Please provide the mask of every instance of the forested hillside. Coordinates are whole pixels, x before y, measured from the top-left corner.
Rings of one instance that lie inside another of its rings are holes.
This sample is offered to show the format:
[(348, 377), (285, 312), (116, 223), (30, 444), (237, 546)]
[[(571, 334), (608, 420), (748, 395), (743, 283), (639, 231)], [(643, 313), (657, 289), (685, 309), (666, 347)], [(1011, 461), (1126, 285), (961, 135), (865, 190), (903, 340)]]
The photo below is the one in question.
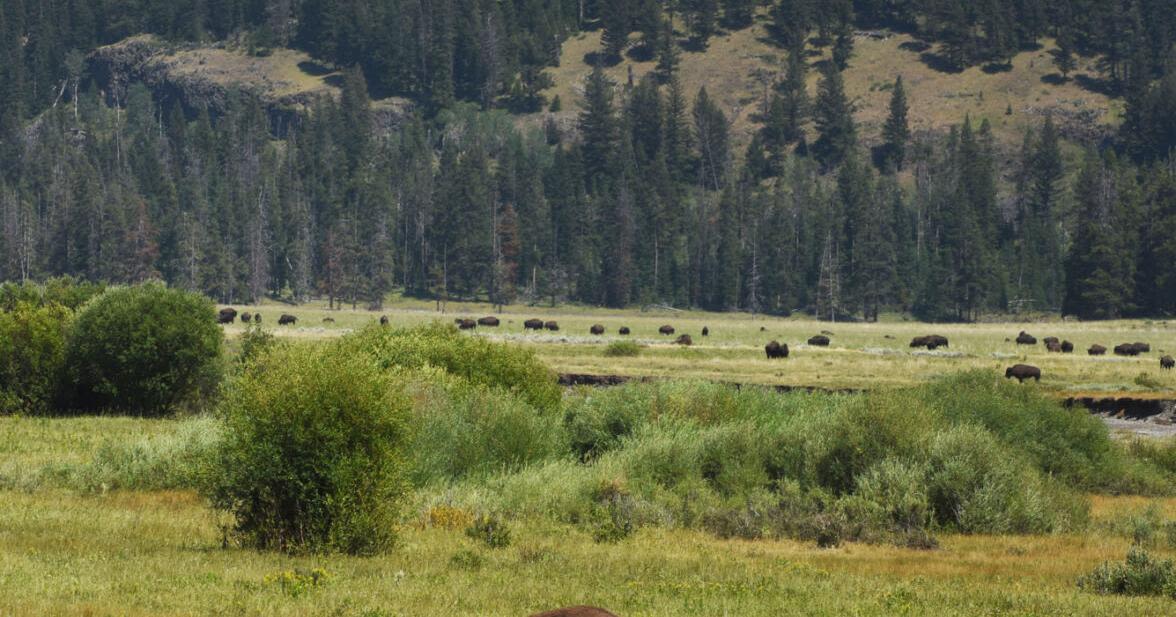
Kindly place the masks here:
[[(613, 306), (647, 303), (869, 319), (893, 309), (931, 320), (968, 320), (1003, 311), (1059, 311), (1090, 318), (1176, 313), (1176, 52), (1176, 3), (1172, 0), (777, 0), (509, 0), (6, 0), (0, 4), (0, 280), (67, 274), (114, 283), (158, 278), (230, 303), (276, 296), (378, 306), (393, 290), (428, 297), (577, 302)], [(903, 73), (871, 76), (891, 98), (882, 128), (864, 132), (844, 82), (861, 58), (860, 41), (899, 32), (919, 49), (918, 61), (949, 77), (971, 67), (998, 74), (1046, 40), (1054, 73), (1040, 87), (1079, 87), (1112, 98), (1123, 116), (1116, 131), (1085, 135), (1067, 131), (1046, 112), (1034, 117), (1018, 148), (999, 143), (987, 112), (914, 131)], [(87, 61), (96, 47), (148, 32), (179, 46), (215, 46), (261, 57), (290, 46), (342, 72), (336, 88), (280, 132), (256, 95), (229, 92), (225, 109), (196, 109), (140, 84), (113, 98)], [(733, 134), (733, 117), (705, 88), (687, 90), (679, 72), (685, 58), (703, 58), (725, 67), (716, 42), (750, 28), (786, 61), (751, 97), (750, 139)], [(410, 118), (392, 128), (374, 126), (372, 98), (404, 97), (416, 104)], [(569, 36), (599, 31), (599, 48), (581, 59), (562, 52)], [(556, 84), (557, 63), (583, 63), (583, 83)], [(637, 78), (611, 80), (605, 69), (622, 61), (644, 67)], [(579, 108), (554, 95), (575, 89)]]

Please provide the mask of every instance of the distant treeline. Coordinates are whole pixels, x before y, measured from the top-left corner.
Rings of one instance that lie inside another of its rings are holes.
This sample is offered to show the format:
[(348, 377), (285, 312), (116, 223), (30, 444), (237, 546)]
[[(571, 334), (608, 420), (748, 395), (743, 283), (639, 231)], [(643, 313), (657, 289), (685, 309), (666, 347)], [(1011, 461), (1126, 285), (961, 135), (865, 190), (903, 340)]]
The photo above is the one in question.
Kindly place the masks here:
[[(705, 91), (684, 93), (676, 77), (677, 44), (656, 43), (658, 70), (639, 83), (612, 85), (599, 69), (585, 82), (585, 100), (575, 131), (549, 121), (544, 130), (520, 132), (511, 116), (480, 101), (431, 106), (389, 135), (373, 132), (365, 64), (347, 70), (340, 100), (325, 99), (277, 141), (258, 102), (241, 95), (219, 116), (186, 117), (177, 106), (162, 107), (139, 85), (114, 109), (86, 90), (27, 122), (38, 97), (6, 109), (8, 131), (0, 133), (0, 277), (19, 280), (66, 274), (97, 281), (132, 282), (156, 277), (229, 303), (277, 295), (302, 300), (316, 294), (353, 304), (378, 305), (393, 289), (424, 297), (578, 302), (619, 307), (647, 302), (783, 313), (800, 309), (828, 318), (902, 310), (931, 320), (969, 320), (987, 311), (1059, 310), (1089, 318), (1176, 313), (1176, 176), (1167, 155), (1176, 144), (1176, 63), (1125, 89), (1127, 117), (1118, 143), (1092, 145), (1079, 168), (1066, 169), (1057, 129), (1049, 119), (1026, 135), (1019, 155), (999, 162), (989, 125), (964, 119), (946, 135), (912, 137), (903, 84), (897, 79), (880, 144), (868, 151), (861, 142), (839, 70), (853, 57), (845, 21), (822, 21), (826, 3), (812, 3), (799, 31), (773, 30), (783, 40), (832, 45), (815, 98), (805, 86), (811, 63), (793, 48), (788, 67), (758, 117), (761, 125), (742, 157), (733, 151), (729, 120)], [(643, 4), (613, 1), (584, 8), (605, 23), (605, 53), (613, 45), (607, 29), (626, 31), (640, 20), (613, 26), (600, 7)], [(292, 4), (303, 17), (311, 7), (395, 7), (400, 3), (308, 2)], [(324, 15), (297, 22), (292, 41), (304, 40), (310, 28), (343, 23)], [(704, 16), (685, 1), (678, 7), (696, 38)], [(1163, 22), (1150, 2), (1130, 2), (1119, 8)], [(255, 22), (243, 18), (207, 36), (220, 36)], [(861, 5), (858, 18), (890, 23), (902, 20), (866, 12)], [(0, 81), (8, 95), (37, 91)], [(198, 33), (151, 27), (169, 36), (196, 37)], [(215, 15), (256, 15), (228, 8)], [(0, 71), (23, 71), (0, 60)], [(26, 59), (33, 39), (21, 38)], [(66, 13), (84, 3), (58, 5)]]

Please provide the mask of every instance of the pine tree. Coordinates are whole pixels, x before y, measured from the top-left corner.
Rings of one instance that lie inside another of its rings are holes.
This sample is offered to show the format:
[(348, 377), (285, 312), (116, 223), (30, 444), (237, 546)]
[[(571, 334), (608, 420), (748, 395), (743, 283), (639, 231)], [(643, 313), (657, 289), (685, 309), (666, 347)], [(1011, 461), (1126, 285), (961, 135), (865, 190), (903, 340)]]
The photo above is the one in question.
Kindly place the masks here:
[(832, 61), (839, 71), (843, 71), (848, 68), (849, 62), (853, 54), (853, 33), (850, 22), (842, 22), (838, 29), (832, 53)]
[(596, 185), (612, 174), (618, 140), (617, 127), (613, 104), (613, 84), (604, 74), (602, 68), (598, 65), (589, 76), (585, 85), (585, 99), (578, 124), (581, 133), (585, 180), (590, 191), (595, 190)]
[(604, 55), (611, 60), (617, 61), (627, 45), (632, 22), (628, 0), (604, 0), (604, 4), (601, 8), (603, 27), (602, 42)]
[(1064, 80), (1068, 80), (1070, 73), (1076, 69), (1076, 61), (1073, 50), (1073, 45), (1072, 36), (1068, 30), (1063, 30), (1057, 37), (1057, 47), (1050, 52), (1055, 66), (1062, 75)]
[(656, 46), (657, 61), (656, 72), (663, 83), (669, 82), (675, 75), (680, 62), (680, 53), (674, 33), (672, 22), (668, 19), (663, 19), (659, 28)]
[(1112, 174), (1096, 151), (1088, 150), (1076, 187), (1079, 211), (1073, 249), (1065, 262), (1066, 290), (1062, 313), (1088, 319), (1112, 319), (1120, 317), (1128, 311), (1130, 300), (1133, 296), (1132, 249), (1120, 243), (1122, 231), (1116, 228), (1120, 222), (1115, 219), (1117, 197)]
[(808, 66), (802, 51), (794, 49), (790, 51), (785, 80), (780, 87), (782, 109), (781, 113), (783, 117), (781, 128), (785, 141), (789, 143), (800, 141), (804, 136), (803, 128), (809, 113), (809, 99), (807, 89), (807, 74)]
[(883, 163), (881, 167), (884, 171), (901, 171), (904, 166), (906, 155), (906, 146), (910, 138), (910, 131), (908, 121), (908, 105), (902, 78), (900, 75), (895, 81), (889, 106), (889, 114), (883, 128), (884, 152)]
[(682, 6), (691, 35), (692, 42), (697, 46), (704, 49), (708, 46), (709, 40), (715, 33), (718, 16), (718, 0), (682, 0)]
[(698, 145), (700, 165), (699, 170), (699, 183), (710, 190), (719, 190), (725, 182), (730, 157), (729, 130), (727, 118), (709, 96), (704, 88), (700, 89), (695, 101), (693, 112), (694, 124)]
[(856, 129), (852, 115), (853, 109), (845, 94), (842, 75), (833, 64), (829, 63), (824, 66), (817, 99), (814, 108), (814, 115), (819, 136), (813, 147), (813, 152), (816, 158), (827, 170), (838, 166), (856, 145)]

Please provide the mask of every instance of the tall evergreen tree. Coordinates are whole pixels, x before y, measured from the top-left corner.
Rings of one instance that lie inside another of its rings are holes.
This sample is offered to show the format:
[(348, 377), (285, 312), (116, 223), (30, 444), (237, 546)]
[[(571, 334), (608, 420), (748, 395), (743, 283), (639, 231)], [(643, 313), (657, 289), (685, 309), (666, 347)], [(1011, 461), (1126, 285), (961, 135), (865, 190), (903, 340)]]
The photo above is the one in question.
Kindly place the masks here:
[(882, 169), (902, 171), (906, 157), (906, 146), (911, 137), (908, 120), (908, 114), (909, 108), (906, 97), (904, 84), (901, 75), (895, 80), (889, 105), (889, 114), (883, 128), (883, 150)]
[(813, 153), (826, 169), (831, 169), (839, 165), (856, 145), (857, 141), (855, 124), (852, 115), (853, 109), (845, 94), (842, 73), (831, 63), (827, 63), (822, 70), (822, 76), (814, 109), (814, 115), (819, 136), (813, 146)]

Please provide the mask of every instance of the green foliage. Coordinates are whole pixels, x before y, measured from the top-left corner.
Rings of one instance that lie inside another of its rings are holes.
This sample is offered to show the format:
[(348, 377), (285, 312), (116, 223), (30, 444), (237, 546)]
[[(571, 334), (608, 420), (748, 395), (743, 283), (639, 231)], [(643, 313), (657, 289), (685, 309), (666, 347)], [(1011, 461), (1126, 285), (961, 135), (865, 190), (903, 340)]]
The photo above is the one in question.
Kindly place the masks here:
[(411, 404), (399, 379), (340, 346), (285, 348), (277, 350), (232, 385), (220, 409), (223, 439), (217, 449), (207, 493), (215, 508), (233, 514), (232, 534), (247, 546), (291, 552), (338, 551), (356, 555), (381, 552), (393, 545), (396, 515), (406, 487), (404, 449), (409, 442), (408, 421)]
[(55, 303), (39, 306), (21, 301), (11, 309), (0, 313), (0, 413), (45, 413), (51, 410), (58, 397), (65, 366), (66, 338), (73, 316), (69, 310)]
[(604, 357), (635, 357), (640, 355), (642, 348), (640, 345), (632, 341), (615, 341), (608, 344), (603, 351)]
[(315, 588), (320, 587), (328, 583), (332, 576), (329, 572), (322, 568), (315, 568), (310, 570), (299, 569), (282, 571), (265, 577), (264, 582), (269, 585), (274, 585), (280, 588), (285, 594), (295, 598), (301, 597)]
[(0, 311), (12, 311), (20, 304), (24, 303), (40, 307), (51, 305), (58, 305), (75, 311), (92, 298), (102, 293), (106, 289), (103, 284), (79, 281), (69, 276), (50, 278), (42, 284), (31, 282), (18, 283), (12, 282), (0, 283)]
[(240, 364), (247, 366), (260, 358), (273, 349), (277, 342), (276, 337), (271, 333), (263, 329), (261, 325), (254, 323), (240, 337), (240, 348), (237, 359)]
[(480, 337), (464, 335), (451, 325), (435, 324), (425, 327), (397, 329), (374, 326), (342, 339), (341, 352), (369, 357), (382, 369), (411, 369), (433, 366), (478, 385), (504, 390), (518, 396), (531, 405), (544, 412), (557, 410), (562, 400), (562, 391), (553, 372), (539, 361), (532, 351), (516, 346), (495, 343)]
[(159, 284), (146, 284), (141, 286), (110, 289), (83, 307), (68, 338), (66, 357), (73, 392), (72, 405), (89, 410), (124, 410), (145, 415), (163, 415), (186, 403), (196, 403), (201, 390), (210, 391), (220, 378), (223, 333), (215, 321), (214, 307), (210, 301), (195, 294), (167, 288)]
[(467, 536), (484, 544), (488, 547), (494, 549), (509, 547), (512, 540), (511, 531), (509, 525), (497, 515), (483, 515), (478, 516), (465, 531)]
[(1088, 575), (1078, 578), (1078, 588), (1102, 594), (1143, 595), (1164, 595), (1176, 600), (1176, 567), (1171, 560), (1157, 559), (1141, 547), (1134, 546), (1129, 550), (1124, 563), (1103, 563)]

